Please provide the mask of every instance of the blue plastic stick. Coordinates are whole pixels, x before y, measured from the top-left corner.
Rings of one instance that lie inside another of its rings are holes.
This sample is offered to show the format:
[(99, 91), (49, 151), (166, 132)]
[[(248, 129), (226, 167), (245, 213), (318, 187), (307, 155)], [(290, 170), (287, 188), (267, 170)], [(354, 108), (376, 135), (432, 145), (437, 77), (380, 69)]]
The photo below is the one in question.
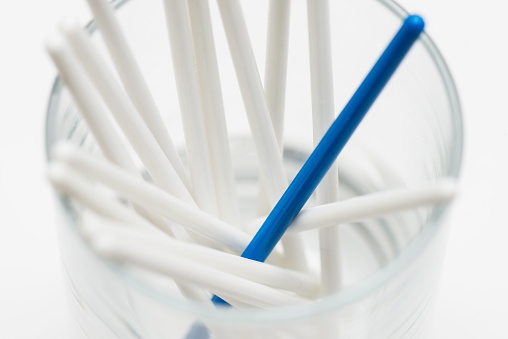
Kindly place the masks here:
[(403, 25), (343, 110), (339, 115), (318, 144), (256, 234), (242, 254), (242, 257), (263, 262), (267, 258), (286, 230), (305, 204), (318, 185), (369, 109), (424, 28), (424, 22), (422, 18), (414, 14), (405, 19)]
[[(243, 258), (264, 262), (318, 185), (363, 118), (424, 28), (424, 20), (415, 14), (407, 17), (400, 29), (348, 103), (328, 130), (307, 160), (247, 247), (242, 254)], [(221, 299), (215, 296), (212, 300), (217, 304), (227, 304)]]
[[(348, 103), (325, 134), (258, 231), (242, 254), (243, 258), (264, 262), (294, 219), (301, 210), (368, 111), (424, 28), (424, 22), (422, 18), (416, 15), (410, 15), (405, 20), (402, 26)], [(215, 296), (212, 300), (217, 304), (228, 304)]]

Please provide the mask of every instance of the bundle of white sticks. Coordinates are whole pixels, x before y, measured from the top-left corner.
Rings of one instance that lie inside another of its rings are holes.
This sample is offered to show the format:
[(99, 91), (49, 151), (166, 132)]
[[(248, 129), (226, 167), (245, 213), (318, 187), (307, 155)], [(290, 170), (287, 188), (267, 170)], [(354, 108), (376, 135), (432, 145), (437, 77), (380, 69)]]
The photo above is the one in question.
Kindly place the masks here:
[[(47, 49), (101, 151), (103, 156), (92, 155), (65, 141), (54, 147), (49, 168), (49, 179), (58, 191), (77, 201), (92, 212), (84, 215), (80, 228), (82, 234), (98, 254), (108, 259), (146, 268), (173, 277), (185, 297), (211, 304), (210, 295), (215, 294), (234, 306), (267, 308), (297, 303), (337, 292), (341, 287), (340, 247), (338, 243), (338, 225), (419, 207), (450, 202), (456, 192), (456, 183), (450, 179), (417, 187), (393, 189), (340, 201), (337, 164), (333, 166), (316, 191), (316, 207), (305, 208), (294, 221), (266, 264), (239, 257), (263, 220), (243, 220), (240, 216), (211, 21), (207, 0), (164, 0), (174, 70), (185, 137), (188, 165), (184, 165), (166, 127), (109, 1), (104, 0), (87, 0), (115, 67), (117, 75), (111, 70), (86, 33), (76, 21), (61, 24), (59, 34), (47, 43)], [(266, 75), (262, 85), (240, 5), (237, 0), (217, 0), (256, 150), (264, 185), (263, 198), (272, 208), (288, 186), (287, 174), (282, 163), (284, 109), (288, 44), (290, 0), (271, 0), (268, 19)], [(327, 0), (308, 1), (308, 17), (314, 141), (318, 142), (335, 117), (331, 68), (332, 61)], [(321, 277), (311, 274), (307, 266), (306, 249), (302, 243), (303, 231), (319, 228)], [(131, 157), (131, 149), (139, 157), (150, 180), (145, 179)], [(176, 236), (172, 224), (178, 224), (187, 231)], [(122, 137), (110, 122), (112, 116), (121, 130)]]

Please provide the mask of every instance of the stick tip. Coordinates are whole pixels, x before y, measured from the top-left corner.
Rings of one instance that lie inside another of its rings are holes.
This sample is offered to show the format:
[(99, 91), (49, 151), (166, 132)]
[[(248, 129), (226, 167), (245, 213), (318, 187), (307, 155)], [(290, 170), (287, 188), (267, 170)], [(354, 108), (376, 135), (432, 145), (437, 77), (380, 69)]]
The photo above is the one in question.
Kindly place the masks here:
[(47, 169), (47, 176), (49, 180), (53, 185), (54, 187), (58, 189), (67, 176), (68, 172), (68, 167), (64, 164), (57, 162), (53, 162), (51, 163), (50, 163)]
[(68, 142), (62, 141), (63, 142), (58, 142), (51, 150), (50, 155), (51, 153), (51, 158), (56, 160), (59, 161), (67, 161), (76, 152), (77, 148), (73, 145)]
[(51, 55), (58, 53), (61, 49), (65, 48), (63, 46), (65, 45), (63, 37), (60, 34), (56, 33), (50, 37), (46, 40), (44, 45), (45, 47), (47, 52)]
[(83, 29), (82, 28), (78, 20), (74, 18), (66, 18), (66, 19), (61, 20), (58, 27), (60, 32), (64, 35), (67, 36), (71, 36), (77, 32), (81, 31)]
[(103, 220), (100, 217), (93, 213), (84, 213), (80, 222), (78, 230), (81, 235), (85, 240), (90, 241), (99, 234), (103, 229), (101, 221)]
[(416, 34), (420, 34), (424, 29), (425, 25), (423, 18), (418, 15), (410, 15), (405, 19), (404, 23), (404, 27), (405, 26), (407, 30), (411, 31)]
[(447, 202), (453, 199), (457, 194), (458, 188), (458, 184), (456, 179), (450, 178), (445, 178), (440, 181), (439, 186), (439, 192), (441, 199), (442, 197), (443, 202)]
[(105, 257), (112, 260), (121, 260), (122, 256), (117, 249), (117, 245), (118, 241), (113, 236), (106, 234), (100, 234), (93, 236), (90, 240), (90, 244), (94, 251), (101, 256)]

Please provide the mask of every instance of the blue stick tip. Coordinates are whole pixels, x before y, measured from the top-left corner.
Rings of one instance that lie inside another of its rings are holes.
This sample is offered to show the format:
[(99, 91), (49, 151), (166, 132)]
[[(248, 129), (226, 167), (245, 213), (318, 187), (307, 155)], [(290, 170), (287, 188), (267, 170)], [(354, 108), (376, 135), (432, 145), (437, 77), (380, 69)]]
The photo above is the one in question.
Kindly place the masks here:
[(408, 29), (418, 34), (422, 32), (424, 28), (425, 24), (423, 19), (420, 16), (416, 15), (410, 15), (405, 19), (404, 24), (404, 26)]

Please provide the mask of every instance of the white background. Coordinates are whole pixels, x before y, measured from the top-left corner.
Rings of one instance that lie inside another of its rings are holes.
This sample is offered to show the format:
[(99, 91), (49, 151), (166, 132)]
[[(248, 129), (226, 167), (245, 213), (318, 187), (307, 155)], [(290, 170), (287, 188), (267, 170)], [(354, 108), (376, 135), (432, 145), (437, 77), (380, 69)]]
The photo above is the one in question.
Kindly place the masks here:
[[(508, 179), (508, 104), (508, 46), (506, 15), (508, 3), (501, 0), (472, 1), (468, 0), (399, 0), (400, 4), (411, 12), (420, 14), (426, 19), (428, 32), (444, 55), (457, 84), (464, 112), (466, 140), (461, 193), (455, 204), (450, 237), (430, 338), (508, 338), (508, 264), (508, 234), (506, 222)], [(63, 292), (63, 286), (54, 221), (51, 192), (44, 176), (44, 156), (43, 139), (45, 107), (55, 72), (43, 50), (43, 42), (54, 30), (59, 19), (68, 16), (79, 17), (84, 23), (90, 16), (84, 0), (38, 0), (13, 1), (1, 0), (0, 5), (0, 302), (0, 338), (81, 338), (80, 333), (67, 307)]]

